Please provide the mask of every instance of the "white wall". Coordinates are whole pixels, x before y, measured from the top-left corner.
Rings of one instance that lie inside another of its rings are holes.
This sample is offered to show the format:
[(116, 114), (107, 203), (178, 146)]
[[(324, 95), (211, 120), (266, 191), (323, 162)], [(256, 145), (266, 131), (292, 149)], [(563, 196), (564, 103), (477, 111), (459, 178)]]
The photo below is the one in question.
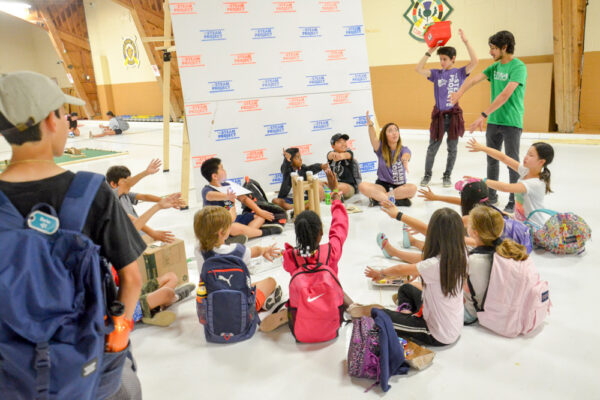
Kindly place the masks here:
[[(155, 77), (135, 24), (128, 9), (117, 4), (110, 0), (87, 0), (84, 4), (89, 38), (96, 81), (98, 85), (120, 84), (142, 82), (152, 82), (157, 81)], [(140, 64), (139, 68), (126, 68), (123, 56), (123, 39), (128, 38), (137, 38), (136, 42), (139, 55)]]
[(41, 73), (57, 80), (60, 87), (72, 87), (68, 80), (64, 69), (46, 31), (39, 27), (11, 15), (0, 12), (0, 60), (0, 73), (14, 72), (20, 70), (28, 70)]
[(596, 51), (600, 51), (600, 0), (590, 0), (587, 9), (587, 15), (586, 28), (584, 50), (585, 52)]

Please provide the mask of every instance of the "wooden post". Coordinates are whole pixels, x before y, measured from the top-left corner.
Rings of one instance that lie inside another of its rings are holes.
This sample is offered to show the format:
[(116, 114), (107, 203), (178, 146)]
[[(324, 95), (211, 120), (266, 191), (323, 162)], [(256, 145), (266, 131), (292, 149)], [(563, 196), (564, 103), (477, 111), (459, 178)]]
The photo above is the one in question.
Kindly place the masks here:
[(313, 208), (309, 208), (320, 216), (320, 207), (319, 188), (320, 186), (318, 178), (316, 175), (313, 175), (311, 182), (311, 189), (309, 193), (309, 196), (311, 196), (313, 200)]
[(171, 70), (170, 65), (171, 55), (169, 48), (171, 45), (171, 26), (170, 9), (168, 0), (165, 0), (163, 4), (164, 14), (164, 33), (165, 39), (163, 43), (165, 50), (163, 50), (163, 172), (169, 172), (170, 137), (170, 86)]
[(553, 0), (554, 73), (555, 101), (555, 114), (559, 132), (573, 132), (579, 121), (579, 104), (581, 88), (582, 59), (583, 51), (584, 25), (586, 9), (586, 0)]
[(181, 210), (185, 210), (189, 208), (189, 190), (190, 168), (190, 151), (189, 138), (187, 124), (187, 119), (184, 115), (183, 120), (183, 127), (182, 150), (182, 158), (181, 181), (181, 191), (183, 199), (185, 202), (186, 206), (181, 208)]
[(314, 210), (316, 205), (315, 202), (313, 191), (314, 186), (314, 182), (315, 180), (313, 175), (311, 171), (307, 172), (307, 181), (305, 185), (304, 184), (304, 188), (308, 193), (308, 209), (310, 210)]

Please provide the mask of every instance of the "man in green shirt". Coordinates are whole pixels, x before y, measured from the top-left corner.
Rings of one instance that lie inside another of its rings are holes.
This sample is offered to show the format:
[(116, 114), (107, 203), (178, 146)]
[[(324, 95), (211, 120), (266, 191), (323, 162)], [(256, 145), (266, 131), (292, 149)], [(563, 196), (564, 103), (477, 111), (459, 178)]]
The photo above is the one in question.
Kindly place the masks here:
[[(500, 31), (489, 38), (490, 54), (495, 62), (482, 72), (468, 79), (458, 91), (451, 94), (451, 100), (454, 105), (468, 89), (485, 79), (491, 82), (491, 103), (469, 127), (470, 132), (483, 129), (484, 120), (489, 116), (486, 134), (486, 145), (495, 149), (500, 150), (504, 142), (506, 155), (518, 161), (520, 141), (523, 125), (524, 103), (524, 97), (527, 75), (527, 70), (525, 64), (513, 56), (515, 43), (514, 36), (509, 31)], [(487, 179), (492, 180), (498, 180), (499, 174), (499, 161), (487, 156)], [(504, 210), (511, 213), (514, 211), (514, 194), (511, 193), (507, 204)], [(495, 190), (488, 188), (490, 205), (497, 203), (497, 195)], [(509, 169), (510, 183), (516, 183), (519, 177), (517, 172)]]

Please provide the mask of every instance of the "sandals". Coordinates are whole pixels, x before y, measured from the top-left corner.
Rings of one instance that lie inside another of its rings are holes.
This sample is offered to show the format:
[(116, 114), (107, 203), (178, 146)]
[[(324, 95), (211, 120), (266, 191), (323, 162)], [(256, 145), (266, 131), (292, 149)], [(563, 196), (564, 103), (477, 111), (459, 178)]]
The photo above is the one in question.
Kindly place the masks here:
[(385, 243), (388, 242), (388, 238), (385, 233), (380, 232), (380, 233), (377, 234), (377, 238), (376, 240), (378, 245), (382, 251), (384, 256), (387, 258), (392, 258), (387, 252), (384, 248)]
[(270, 332), (288, 323), (288, 312), (287, 308), (283, 308), (277, 312), (270, 315), (262, 320), (259, 326), (259, 330), (263, 332)]

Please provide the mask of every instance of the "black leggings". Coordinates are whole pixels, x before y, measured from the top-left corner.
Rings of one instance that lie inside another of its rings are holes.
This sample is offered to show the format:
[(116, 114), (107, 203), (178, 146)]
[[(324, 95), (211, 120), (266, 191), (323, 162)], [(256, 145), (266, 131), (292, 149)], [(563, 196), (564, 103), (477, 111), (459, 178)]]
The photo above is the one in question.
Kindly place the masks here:
[[(436, 340), (430, 332), (423, 317), (419, 317), (408, 314), (387, 310), (383, 310), (390, 316), (395, 330), (398, 336), (422, 344), (436, 346), (443, 346), (446, 345)], [(407, 303), (413, 313), (418, 312), (422, 305), (422, 291), (413, 285), (406, 283), (401, 286), (398, 290), (398, 304)]]

